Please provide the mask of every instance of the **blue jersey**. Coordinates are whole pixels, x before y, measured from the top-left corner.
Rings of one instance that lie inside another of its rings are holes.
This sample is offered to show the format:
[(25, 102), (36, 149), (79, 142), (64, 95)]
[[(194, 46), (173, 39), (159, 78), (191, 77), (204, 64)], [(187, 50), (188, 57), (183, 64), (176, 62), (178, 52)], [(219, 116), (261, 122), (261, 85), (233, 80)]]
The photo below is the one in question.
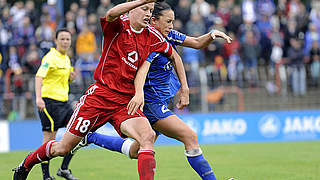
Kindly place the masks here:
[[(169, 58), (162, 54), (157, 52), (154, 52), (149, 55), (147, 59), (151, 64), (149, 71), (147, 75), (146, 80), (144, 87), (144, 95), (146, 103), (151, 102), (161, 102), (169, 99), (174, 97), (180, 87), (180, 83), (173, 71), (173, 64)], [(182, 44), (186, 37), (186, 35), (172, 29), (166, 38), (166, 39), (172, 46), (172, 47), (176, 49), (176, 45)]]

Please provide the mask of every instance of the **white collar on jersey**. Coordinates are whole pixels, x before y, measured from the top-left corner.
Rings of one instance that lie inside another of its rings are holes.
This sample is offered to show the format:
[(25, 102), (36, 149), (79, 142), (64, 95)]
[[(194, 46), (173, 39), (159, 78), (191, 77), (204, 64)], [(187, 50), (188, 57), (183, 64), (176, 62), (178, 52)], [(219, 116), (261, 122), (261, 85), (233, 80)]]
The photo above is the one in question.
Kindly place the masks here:
[(143, 28), (142, 27), (139, 31), (135, 30), (130, 24), (131, 31), (135, 32), (136, 33), (143, 33), (141, 32), (145, 29)]

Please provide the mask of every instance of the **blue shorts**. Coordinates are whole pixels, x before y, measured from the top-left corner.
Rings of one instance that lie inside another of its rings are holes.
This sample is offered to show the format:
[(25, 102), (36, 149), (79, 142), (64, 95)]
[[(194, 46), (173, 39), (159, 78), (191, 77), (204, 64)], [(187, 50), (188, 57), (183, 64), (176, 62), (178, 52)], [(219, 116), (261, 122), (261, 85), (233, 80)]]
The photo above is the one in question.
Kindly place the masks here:
[[(169, 99), (168, 101), (165, 101), (153, 103), (148, 103), (146, 102), (144, 106), (143, 112), (144, 114), (148, 119), (151, 125), (152, 125), (158, 121), (158, 120), (167, 118), (168, 117), (175, 114), (168, 108)], [(157, 134), (159, 135), (158, 131)]]

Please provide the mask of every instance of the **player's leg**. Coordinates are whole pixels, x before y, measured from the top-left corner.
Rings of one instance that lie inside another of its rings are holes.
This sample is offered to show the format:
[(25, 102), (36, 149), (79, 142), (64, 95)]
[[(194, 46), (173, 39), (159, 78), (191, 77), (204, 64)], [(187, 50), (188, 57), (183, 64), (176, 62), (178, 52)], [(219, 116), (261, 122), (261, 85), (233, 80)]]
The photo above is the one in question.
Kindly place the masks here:
[[(45, 107), (44, 111), (38, 111), (39, 116), (41, 120), (43, 136), (43, 143), (45, 143), (51, 140), (55, 140), (56, 134), (56, 117), (51, 115), (55, 115), (56, 113), (56, 108), (57, 110), (56, 103), (57, 101), (47, 98), (43, 98), (46, 108)], [(41, 162), (41, 166), (44, 180), (49, 180), (54, 178), (52, 177), (50, 177), (50, 172), (49, 170), (50, 160)]]
[(155, 135), (155, 133), (152, 129), (150, 125), (148, 120), (144, 117), (136, 117), (127, 120), (121, 123), (120, 128), (121, 132), (126, 135), (136, 140), (140, 145), (140, 147), (138, 155), (138, 170), (140, 178), (140, 180), (150, 180), (154, 179), (154, 171), (156, 167), (156, 164), (154, 156), (154, 150), (153, 146)]
[[(124, 139), (120, 137), (110, 136), (102, 134), (95, 132), (91, 132), (93, 133), (88, 133), (86, 137), (84, 137), (77, 147), (74, 149), (79, 148), (80, 148), (92, 143), (96, 145), (109, 150), (118, 152), (127, 155), (129, 158), (130, 156), (129, 151), (131, 146), (134, 142), (134, 141), (128, 138)], [(137, 151), (139, 148), (139, 144), (137, 143), (135, 143), (137, 148)]]
[[(58, 128), (66, 127), (73, 114), (73, 110), (69, 103), (64, 102), (66, 103), (61, 103), (58, 109), (59, 109), (59, 113), (58, 123), (57, 121)], [(65, 156), (64, 157), (62, 163), (56, 174), (59, 176), (64, 178), (68, 180), (77, 180), (77, 178), (73, 176), (73, 175), (69, 167), (70, 162), (74, 154), (70, 153), (69, 153)]]
[[(79, 149), (88, 145), (92, 143), (98, 146), (109, 150), (118, 152), (123, 154), (127, 156), (131, 159), (137, 159), (138, 157), (138, 152), (140, 147), (139, 143), (135, 140), (132, 140), (128, 138), (124, 139), (120, 137), (111, 136), (102, 134), (95, 132), (91, 132), (93, 133), (88, 133), (81, 141), (73, 151), (74, 154), (78, 149)], [(155, 139), (159, 136), (157, 135)]]
[[(49, 160), (47, 161), (45, 161), (41, 162), (41, 166), (43, 175), (43, 179), (46, 180), (54, 179), (50, 176), (49, 168), (50, 162)], [(50, 132), (52, 131), (43, 131), (43, 143), (45, 143), (51, 140), (55, 140), (56, 135), (56, 131)]]
[(179, 118), (175, 115), (172, 115), (164, 119), (158, 120), (155, 124), (154, 122), (153, 128), (165, 135), (172, 138), (176, 139), (184, 143), (185, 147), (185, 154), (187, 157), (188, 161), (191, 166), (199, 175), (203, 180), (216, 180), (216, 178), (209, 164), (205, 159), (202, 154), (202, 152), (199, 146), (196, 133), (187, 125)]
[(24, 180), (27, 178), (28, 174), (34, 165), (44, 161), (47, 161), (57, 156), (64, 156), (70, 152), (80, 141), (81, 137), (74, 136), (74, 135), (68, 132), (66, 132), (60, 142), (58, 142), (54, 140), (49, 141), (40, 146), (37, 150), (29, 154), (16, 169), (14, 175), (14, 180)]

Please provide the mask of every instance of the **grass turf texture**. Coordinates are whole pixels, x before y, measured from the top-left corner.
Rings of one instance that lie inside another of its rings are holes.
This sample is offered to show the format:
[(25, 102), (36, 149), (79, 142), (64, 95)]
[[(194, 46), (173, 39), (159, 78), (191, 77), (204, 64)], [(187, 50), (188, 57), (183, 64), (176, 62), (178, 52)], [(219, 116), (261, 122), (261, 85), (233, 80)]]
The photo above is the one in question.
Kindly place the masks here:
[[(201, 145), (205, 156), (213, 168), (218, 180), (226, 180), (233, 176), (237, 180), (320, 180), (320, 156), (319, 154), (320, 144), (319, 140), (312, 142), (265, 143), (245, 144), (217, 145)], [(82, 180), (127, 180), (138, 179), (137, 164), (137, 160), (129, 160), (126, 156), (103, 149), (99, 148), (97, 149), (84, 149), (79, 151), (74, 157), (70, 165), (74, 175)], [(157, 169), (155, 179), (158, 180), (195, 180), (200, 179), (196, 173), (190, 167), (183, 153), (183, 146), (158, 146), (156, 150)], [(12, 179), (12, 174), (11, 169), (17, 166), (28, 152), (12, 152), (10, 153), (0, 153), (0, 180), (7, 180)], [(36, 165), (29, 175), (28, 180), (35, 180), (42, 179), (41, 169), (40, 165)], [(51, 175), (57, 177), (55, 174), (62, 161), (62, 158), (57, 158), (50, 161), (50, 167)]]

